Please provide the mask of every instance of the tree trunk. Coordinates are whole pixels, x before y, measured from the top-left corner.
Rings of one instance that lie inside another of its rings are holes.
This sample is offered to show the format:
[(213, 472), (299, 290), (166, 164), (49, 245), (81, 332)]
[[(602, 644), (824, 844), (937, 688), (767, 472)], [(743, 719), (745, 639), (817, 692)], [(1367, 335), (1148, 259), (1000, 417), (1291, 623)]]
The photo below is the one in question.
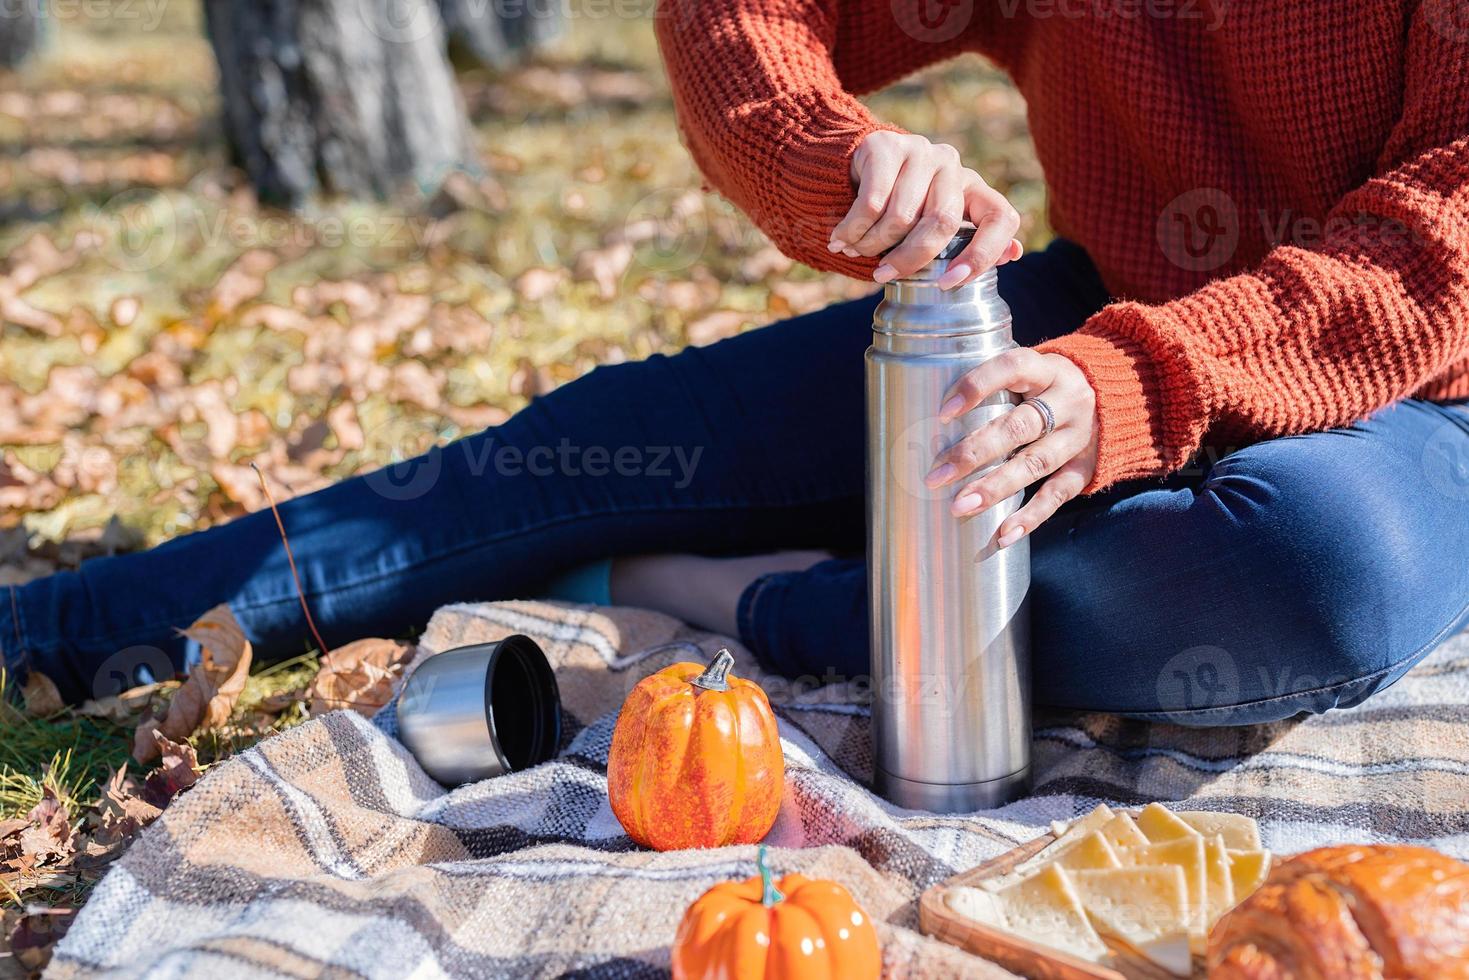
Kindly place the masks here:
[(437, 0), (451, 45), (481, 64), (496, 68), (504, 67), (537, 50), (560, 34), (561, 26), (561, 0)]
[(16, 69), (43, 44), (46, 31), (46, 14), (44, 0), (11, 0), (0, 3), (0, 69)]
[(205, 0), (206, 25), (219, 65), (225, 125), (235, 158), (248, 174), (263, 202), (297, 208), (319, 192), (381, 198), (407, 191), (430, 194), (455, 170), (473, 169), (473, 154), (462, 102), (447, 60), (442, 23), (433, 0)]

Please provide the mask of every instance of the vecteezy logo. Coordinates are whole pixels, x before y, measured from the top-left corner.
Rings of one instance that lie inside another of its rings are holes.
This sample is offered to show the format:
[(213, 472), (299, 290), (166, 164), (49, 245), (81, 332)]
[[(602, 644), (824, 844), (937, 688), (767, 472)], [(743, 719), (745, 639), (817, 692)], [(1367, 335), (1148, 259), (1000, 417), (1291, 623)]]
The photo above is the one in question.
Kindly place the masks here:
[(1238, 210), (1232, 198), (1221, 189), (1205, 188), (1186, 192), (1174, 198), (1163, 210), (1158, 219), (1156, 230), (1158, 244), (1169, 261), (1181, 268), (1196, 272), (1209, 272), (1218, 269), (1233, 258), (1239, 243), (1240, 229)]
[(1463, 425), (1452, 422), (1446, 422), (1435, 430), (1425, 444), (1421, 457), (1421, 463), (1427, 482), (1434, 490), (1454, 500), (1469, 500), (1469, 433)]
[(104, 660), (93, 676), (92, 697), (98, 700), (117, 695), (136, 686), (170, 679), (176, 672), (176, 667), (165, 652), (156, 646), (140, 645), (122, 649)]
[(1228, 651), (1216, 646), (1199, 646), (1185, 650), (1171, 658), (1160, 670), (1156, 690), (1158, 704), (1163, 711), (1182, 711), (1225, 706), (1238, 703), (1240, 699), (1240, 684), (1238, 667), (1234, 658)]
[(903, 32), (915, 40), (931, 43), (942, 43), (959, 36), (969, 25), (973, 17), (974, 0), (892, 0), (892, 12), (895, 20)]
[(365, 25), (372, 34), (389, 43), (415, 43), (423, 40), (441, 29), (438, 3), (431, 0), (378, 0), (378, 2), (356, 4)]
[(102, 256), (115, 267), (124, 272), (145, 272), (158, 268), (173, 257), (178, 245), (183, 217), (168, 194), (150, 189), (138, 188), (121, 192), (87, 216), (87, 223), (97, 235)]
[(420, 498), (435, 486), (442, 472), (444, 451), (437, 443), (438, 434), (433, 427), (424, 422), (395, 417), (369, 431), (367, 441), (370, 450), (380, 451), (386, 446), (389, 462), (381, 468), (367, 473), (362, 478), (372, 490), (385, 499), (402, 502)]

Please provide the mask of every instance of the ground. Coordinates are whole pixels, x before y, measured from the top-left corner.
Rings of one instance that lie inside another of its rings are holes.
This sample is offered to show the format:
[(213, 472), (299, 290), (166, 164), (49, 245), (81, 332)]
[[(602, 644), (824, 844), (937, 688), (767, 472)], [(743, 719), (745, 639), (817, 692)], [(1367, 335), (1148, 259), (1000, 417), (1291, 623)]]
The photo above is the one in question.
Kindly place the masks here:
[[(613, 18), (605, 4), (575, 10), (554, 53), (507, 74), (461, 73), (485, 175), (455, 180), (427, 206), (323, 202), (301, 216), (261, 209), (229, 161), (216, 119), (214, 68), (196, 4), (101, 0), (59, 7), (49, 50), (21, 73), (0, 77), (0, 584), (20, 583), (104, 552), (146, 546), (265, 505), (254, 461), (278, 497), (298, 494), (501, 420), (533, 396), (602, 364), (700, 344), (866, 291), (870, 286), (792, 265), (724, 201), (706, 194), (678, 138), (648, 19)], [(0, 722), (0, 818), (16, 818), (0, 870), (6, 915), (24, 966), (44, 955), (48, 928), (66, 915), (20, 917), (23, 906), (74, 908), (148, 810), (124, 811), (141, 799), (161, 806), (192, 777), (194, 749), (202, 767), (308, 715), (317, 654), (306, 649), (296, 661), (256, 671), (220, 708), (228, 720), (203, 725), (159, 769), (128, 762), (138, 717), (165, 712), (176, 682), (80, 713), (51, 704), (44, 686), (31, 685), (28, 713), (13, 678)], [(1019, 97), (994, 69), (975, 59), (951, 63), (870, 99), (879, 115), (954, 145), (1022, 210), (1027, 247), (1044, 244), (1043, 188)]]

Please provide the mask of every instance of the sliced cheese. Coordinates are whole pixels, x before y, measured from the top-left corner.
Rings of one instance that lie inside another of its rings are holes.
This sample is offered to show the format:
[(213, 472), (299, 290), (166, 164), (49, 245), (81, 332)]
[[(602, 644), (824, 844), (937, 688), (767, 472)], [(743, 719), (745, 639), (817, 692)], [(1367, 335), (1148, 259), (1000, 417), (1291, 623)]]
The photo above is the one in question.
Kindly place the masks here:
[(1226, 912), (1234, 906), (1235, 900), (1230, 859), (1222, 836), (1217, 835), (1205, 840), (1206, 911), (1206, 932)]
[(947, 904), (956, 913), (987, 925), (1002, 929), (1008, 929), (1009, 927), (1004, 915), (1001, 899), (993, 893), (977, 888), (965, 886), (956, 886), (948, 889), (945, 896)]
[(1147, 838), (1138, 828), (1132, 817), (1125, 813), (1119, 813), (1098, 831), (1105, 837), (1115, 850), (1119, 849), (1144, 846), (1149, 842)]
[(1112, 848), (1098, 831), (1094, 831), (1074, 843), (1057, 857), (1054, 862), (1059, 867), (1077, 870), (1119, 868), (1121, 864)]
[(1193, 941), (1188, 933), (1180, 933), (1154, 941), (1138, 949), (1145, 958), (1177, 977), (1191, 977), (1194, 972)]
[(1190, 934), (1197, 942), (1206, 935), (1207, 897), (1207, 882), (1205, 858), (1205, 842), (1201, 836), (1195, 835), (1118, 851), (1117, 855), (1124, 867), (1179, 866), (1184, 873), (1189, 912)]
[(1164, 969), (1179, 976), (1188, 976), (1193, 969), (1188, 932), (1192, 924), (1183, 870), (1178, 865), (1135, 868), (1071, 871), (1067, 873), (1092, 923), (1099, 933), (1120, 941)]
[(1101, 963), (1109, 959), (1109, 951), (1090, 923), (1073, 886), (1060, 868), (1051, 864), (1029, 878), (997, 895), (1009, 930), (1034, 941), (1091, 962)]
[(1162, 842), (1185, 837), (1201, 837), (1202, 835), (1161, 804), (1153, 803), (1146, 806), (1139, 814), (1136, 821), (1138, 827), (1151, 843)]
[(1267, 849), (1253, 851), (1229, 851), (1230, 875), (1232, 879), (1235, 905), (1241, 902), (1259, 888), (1268, 875), (1271, 864), (1271, 854)]
[(1101, 804), (1089, 814), (1073, 822), (1059, 835), (1055, 841), (1016, 868), (1015, 873), (1023, 874), (1027, 871), (1037, 868), (1053, 859), (1070, 846), (1107, 823), (1115, 814), (1106, 804)]
[(991, 891), (1000, 891), (1021, 881), (1043, 866), (1056, 860), (1066, 851), (1113, 818), (1114, 814), (1106, 804), (1101, 804), (1089, 814), (1073, 823), (1050, 844), (1031, 857), (1020, 863), (1006, 874), (981, 882), (981, 887)]
[(1261, 842), (1258, 825), (1252, 818), (1235, 813), (1207, 811), (1178, 811), (1173, 815), (1205, 837), (1222, 836), (1230, 849), (1238, 851), (1261, 851)]

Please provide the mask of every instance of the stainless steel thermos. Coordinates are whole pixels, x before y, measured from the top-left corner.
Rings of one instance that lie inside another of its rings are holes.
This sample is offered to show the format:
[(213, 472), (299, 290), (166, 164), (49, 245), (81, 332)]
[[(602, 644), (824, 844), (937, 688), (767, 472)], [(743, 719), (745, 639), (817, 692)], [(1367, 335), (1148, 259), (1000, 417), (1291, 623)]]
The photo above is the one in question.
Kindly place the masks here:
[(1027, 791), (1030, 772), (1030, 642), (1027, 595), (1030, 581), (1028, 537), (1001, 551), (995, 546), (999, 524), (1020, 506), (1020, 494), (971, 518), (954, 518), (948, 506), (968, 480), (931, 492), (923, 481), (939, 451), (1019, 403), (1014, 394), (1002, 392), (946, 426), (937, 419), (946, 390), (966, 372), (1014, 346), (1009, 309), (999, 295), (993, 269), (969, 285), (945, 292), (934, 283), (974, 234), (967, 228), (930, 264), (914, 276), (889, 283), (874, 315), (873, 342), (867, 353), (869, 563), (876, 790), (905, 808), (958, 813), (1002, 805)]

